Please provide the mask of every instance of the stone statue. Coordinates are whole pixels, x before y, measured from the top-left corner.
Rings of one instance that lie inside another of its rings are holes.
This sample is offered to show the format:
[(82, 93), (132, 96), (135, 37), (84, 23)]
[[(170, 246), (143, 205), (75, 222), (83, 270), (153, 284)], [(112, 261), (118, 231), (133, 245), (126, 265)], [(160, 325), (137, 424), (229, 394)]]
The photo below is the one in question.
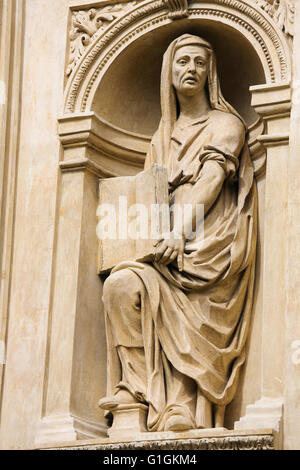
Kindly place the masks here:
[[(162, 117), (159, 127), (152, 140), (145, 167), (157, 162), (168, 169), (170, 204), (204, 204), (204, 240), (200, 240), (196, 230), (193, 239), (186, 239), (184, 227), (173, 217), (170, 236), (160, 240), (154, 249), (154, 263), (123, 263), (115, 267), (104, 284), (103, 299), (105, 308), (108, 348), (108, 395), (98, 403), (104, 410), (112, 410), (120, 404), (144, 403), (148, 406), (147, 431), (180, 431), (223, 426), (225, 406), (234, 398), (241, 367), (245, 360), (245, 346), (251, 315), (255, 262), (257, 222), (257, 197), (253, 170), (246, 139), (247, 129), (243, 120), (222, 95), (217, 74), (215, 55), (211, 45), (200, 37), (186, 34), (172, 41), (164, 56), (161, 78), (161, 101)], [(193, 209), (191, 217), (196, 217)]]

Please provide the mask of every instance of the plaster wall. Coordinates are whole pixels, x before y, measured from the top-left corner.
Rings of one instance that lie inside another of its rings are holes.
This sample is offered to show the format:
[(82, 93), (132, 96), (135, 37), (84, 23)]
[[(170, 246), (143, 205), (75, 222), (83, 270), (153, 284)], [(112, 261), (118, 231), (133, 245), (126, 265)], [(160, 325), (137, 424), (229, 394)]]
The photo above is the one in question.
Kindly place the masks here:
[(0, 436), (1, 448), (25, 448), (33, 445), (43, 407), (43, 388), (51, 296), (53, 245), (55, 233), (55, 214), (57, 195), (58, 164), (60, 149), (60, 145), (57, 134), (57, 117), (61, 110), (63, 91), (67, 20), (67, 0), (55, 0), (50, 3), (46, 0), (26, 0), (24, 46), (24, 63), (22, 87), (22, 100), (19, 157), (15, 219), (15, 232), (8, 328), (7, 349), (1, 407), (1, 432)]

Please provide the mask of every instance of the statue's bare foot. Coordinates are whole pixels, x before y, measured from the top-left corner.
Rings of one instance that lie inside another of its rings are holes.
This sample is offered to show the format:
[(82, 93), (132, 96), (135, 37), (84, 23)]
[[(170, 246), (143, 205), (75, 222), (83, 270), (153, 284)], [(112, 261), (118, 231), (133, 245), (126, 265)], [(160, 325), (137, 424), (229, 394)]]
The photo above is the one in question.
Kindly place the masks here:
[(114, 396), (109, 397), (105, 397), (101, 399), (100, 399), (98, 403), (99, 407), (105, 410), (111, 410), (115, 409), (118, 405), (124, 404), (128, 405), (129, 404), (134, 404), (139, 402), (125, 389), (119, 389)]

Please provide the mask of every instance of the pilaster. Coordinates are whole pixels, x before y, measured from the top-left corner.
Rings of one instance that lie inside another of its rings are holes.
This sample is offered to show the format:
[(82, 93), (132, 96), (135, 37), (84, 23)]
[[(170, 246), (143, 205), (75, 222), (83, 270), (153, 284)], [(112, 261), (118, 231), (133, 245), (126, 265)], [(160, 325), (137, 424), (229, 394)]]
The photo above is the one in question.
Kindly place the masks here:
[(291, 95), (291, 87), (289, 83), (283, 83), (274, 85), (263, 85), (251, 87), (252, 99), (252, 105), (265, 124), (265, 132), (256, 138), (266, 148), (265, 202), (264, 200), (264, 237), (262, 274), (263, 280), (262, 324), (261, 385), (261, 399), (246, 408), (246, 415), (239, 421), (235, 423), (235, 429), (246, 429), (255, 423), (257, 429), (272, 425), (281, 439), (285, 386), (285, 346), (286, 320), (285, 316), (286, 300), (286, 292), (285, 287), (287, 278), (288, 262), (286, 254), (286, 229), (288, 221), (288, 172)]
[(57, 224), (56, 255), (54, 263), (54, 287), (48, 343), (47, 371), (44, 387), (44, 410), (37, 442), (54, 442), (59, 437), (61, 441), (76, 440), (77, 432), (85, 437), (105, 436), (106, 427), (103, 415), (97, 406), (98, 399), (105, 394), (106, 356), (104, 319), (101, 302), (101, 282), (97, 275), (97, 260), (96, 213), (98, 202), (98, 179), (100, 175), (96, 166), (87, 160), (77, 160), (76, 164), (61, 164), (60, 193)]

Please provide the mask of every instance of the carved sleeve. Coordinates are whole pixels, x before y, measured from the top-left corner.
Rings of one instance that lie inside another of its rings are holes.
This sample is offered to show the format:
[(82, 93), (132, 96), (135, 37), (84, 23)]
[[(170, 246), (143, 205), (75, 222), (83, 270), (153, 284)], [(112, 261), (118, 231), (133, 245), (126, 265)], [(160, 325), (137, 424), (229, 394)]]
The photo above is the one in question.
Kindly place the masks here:
[(239, 156), (245, 142), (245, 128), (241, 121), (236, 117), (232, 115), (228, 115), (222, 122), (216, 122), (214, 131), (212, 132), (211, 141), (210, 143), (204, 146), (200, 154), (200, 163), (202, 168), (206, 161), (215, 161), (220, 164), (224, 171), (226, 176), (229, 180), (234, 181), (239, 165)]

